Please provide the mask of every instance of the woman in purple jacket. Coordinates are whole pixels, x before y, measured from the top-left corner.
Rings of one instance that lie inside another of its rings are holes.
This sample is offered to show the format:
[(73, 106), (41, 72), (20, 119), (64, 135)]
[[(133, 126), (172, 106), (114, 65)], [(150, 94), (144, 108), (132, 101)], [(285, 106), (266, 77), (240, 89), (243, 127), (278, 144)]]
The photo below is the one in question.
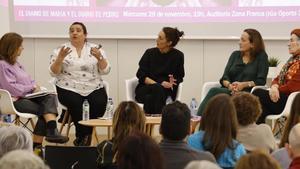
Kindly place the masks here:
[(58, 132), (57, 128), (56, 119), (57, 113), (56, 100), (56, 96), (51, 94), (44, 96), (32, 98), (31, 99), (25, 98), (25, 95), (36, 92), (40, 91), (40, 87), (36, 83), (35, 81), (31, 79), (30, 75), (26, 73), (23, 67), (17, 60), (23, 50), (24, 49), (22, 45), (23, 39), (19, 34), (15, 33), (7, 33), (3, 35), (0, 41), (0, 88), (9, 91), (14, 100), (14, 105), (17, 111), (35, 114), (39, 117), (36, 125), (34, 129), (33, 136), (34, 147), (42, 144), (43, 138), (45, 135), (48, 142), (60, 143), (64, 143), (68, 141), (68, 137), (63, 136)]

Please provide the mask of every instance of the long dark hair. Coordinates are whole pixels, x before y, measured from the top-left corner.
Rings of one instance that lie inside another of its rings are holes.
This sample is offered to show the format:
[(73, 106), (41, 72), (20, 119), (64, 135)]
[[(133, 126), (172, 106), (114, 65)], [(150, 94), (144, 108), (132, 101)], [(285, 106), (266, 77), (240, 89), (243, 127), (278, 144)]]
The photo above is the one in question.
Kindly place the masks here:
[(208, 103), (205, 110), (201, 120), (200, 126), (200, 130), (204, 130), (204, 137), (201, 142), (204, 146), (205, 150), (209, 151), (214, 155), (217, 160), (223, 152), (224, 152), (226, 148), (234, 149), (236, 147), (233, 143), (233, 139), (235, 139), (237, 134), (237, 120), (236, 111), (233, 103), (229, 95), (225, 94), (220, 94), (213, 97)]
[(291, 109), (290, 114), (285, 125), (283, 136), (282, 135), (281, 140), (279, 146), (280, 148), (285, 146), (285, 143), (288, 143), (288, 140), (289, 134), (291, 130), (294, 126), (300, 122), (300, 93), (298, 93), (294, 99)]
[(251, 57), (250, 59), (251, 61), (255, 59), (258, 54), (265, 51), (265, 47), (263, 39), (260, 33), (255, 29), (252, 29), (248, 28), (250, 29), (245, 29), (244, 32), (245, 32), (249, 35), (249, 39), (250, 43), (254, 44), (253, 45), (253, 48), (250, 49), (250, 57)]

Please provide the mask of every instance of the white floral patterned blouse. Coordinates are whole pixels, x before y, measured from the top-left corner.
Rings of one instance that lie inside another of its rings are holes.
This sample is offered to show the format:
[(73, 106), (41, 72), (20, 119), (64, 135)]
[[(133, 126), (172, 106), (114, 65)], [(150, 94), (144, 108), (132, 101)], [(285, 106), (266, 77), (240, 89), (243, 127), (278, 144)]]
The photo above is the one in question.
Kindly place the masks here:
[[(92, 43), (86, 42), (81, 52), (81, 56), (79, 57), (74, 46), (69, 42), (68, 42), (55, 49), (53, 53), (50, 58), (50, 65), (49, 69), (52, 76), (56, 78), (55, 83), (58, 87), (78, 93), (83, 96), (87, 96), (95, 90), (104, 87), (101, 75), (108, 74), (111, 68), (109, 63), (107, 60), (107, 65), (105, 69), (101, 70), (98, 66), (97, 62), (98, 62), (96, 58), (90, 54), (91, 47), (97, 47), (98, 45)], [(50, 67), (54, 62), (57, 57), (60, 50), (62, 46), (70, 47), (72, 51), (69, 55), (66, 56), (63, 62), (62, 69), (60, 74), (55, 74), (51, 71)], [(100, 49), (101, 55), (102, 53), (103, 58), (107, 58), (104, 50)]]

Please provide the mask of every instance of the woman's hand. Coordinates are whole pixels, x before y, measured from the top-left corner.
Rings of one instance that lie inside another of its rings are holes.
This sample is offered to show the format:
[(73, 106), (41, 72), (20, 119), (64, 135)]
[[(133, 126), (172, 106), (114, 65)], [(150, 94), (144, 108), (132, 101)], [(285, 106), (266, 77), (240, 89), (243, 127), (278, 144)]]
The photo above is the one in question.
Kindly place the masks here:
[(280, 98), (279, 90), (278, 89), (278, 85), (276, 84), (274, 85), (272, 85), (269, 91), (269, 95), (271, 100), (276, 103)]
[(173, 90), (173, 84), (169, 82), (165, 81), (164, 80), (161, 84), (164, 88)]
[(57, 60), (58, 59), (62, 61), (63, 61), (65, 57), (71, 53), (73, 51), (69, 48), (71, 47), (67, 47), (63, 46), (60, 50), (58, 54)]
[(103, 57), (101, 53), (99, 48), (95, 47), (92, 47), (90, 51), (91, 55), (92, 55), (99, 61), (103, 59)]
[(41, 90), (40, 86), (36, 84), (37, 85), (34, 85), (33, 93), (35, 93), (41, 91)]

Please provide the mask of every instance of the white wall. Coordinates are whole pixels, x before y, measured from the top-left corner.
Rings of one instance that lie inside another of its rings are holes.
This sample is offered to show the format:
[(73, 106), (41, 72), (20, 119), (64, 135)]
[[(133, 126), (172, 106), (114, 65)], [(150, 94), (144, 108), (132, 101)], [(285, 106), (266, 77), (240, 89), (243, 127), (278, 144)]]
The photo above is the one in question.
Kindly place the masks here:
[[(184, 79), (182, 101), (188, 104), (193, 96), (199, 101), (200, 99), (200, 94), (203, 83), (207, 81), (218, 81), (222, 74), (228, 58), (233, 50), (238, 49), (238, 39), (184, 39), (179, 42), (177, 48), (185, 53), (185, 69), (186, 75)], [(142, 55), (147, 48), (153, 47), (155, 44), (155, 39), (90, 39), (89, 41), (102, 44), (105, 51), (112, 66), (111, 73), (103, 77), (110, 85), (110, 95), (114, 100), (116, 104), (125, 99), (125, 80), (134, 76), (138, 67), (138, 63)], [(24, 43), (24, 50), (20, 60), (24, 65), (27, 70), (37, 82), (46, 87), (51, 88), (51, 86), (48, 82), (51, 78), (48, 70), (50, 54), (55, 47), (69, 40), (68, 39), (58, 38), (25, 38)], [(287, 40), (273, 40), (265, 40), (267, 52), (270, 56), (275, 56), (280, 58), (282, 65), (286, 61), (289, 56), (287, 48)]]
[(7, 7), (0, 5), (0, 19), (1, 23), (0, 30), (0, 36), (1, 36), (10, 30), (9, 27), (9, 14), (8, 7)]

